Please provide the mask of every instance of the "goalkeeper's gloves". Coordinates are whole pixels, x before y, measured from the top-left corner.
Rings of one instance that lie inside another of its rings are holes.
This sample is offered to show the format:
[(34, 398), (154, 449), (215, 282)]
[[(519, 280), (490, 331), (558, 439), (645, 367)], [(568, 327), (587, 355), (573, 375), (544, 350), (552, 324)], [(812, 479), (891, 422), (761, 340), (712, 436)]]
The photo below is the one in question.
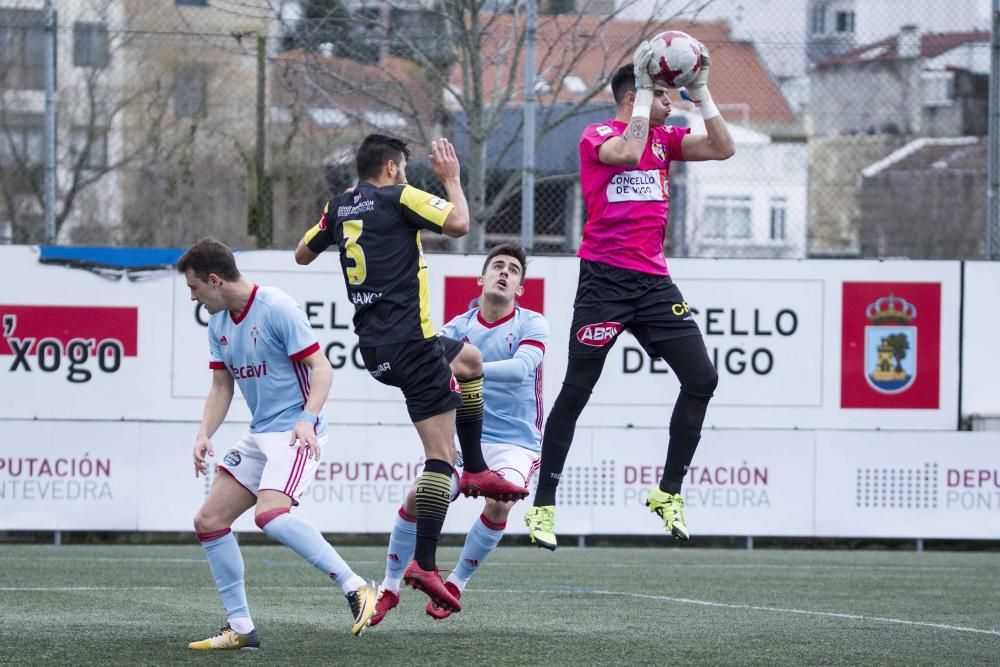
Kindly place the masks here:
[(720, 114), (712, 98), (707, 85), (711, 63), (711, 58), (707, 48), (701, 43), (700, 48), (702, 62), (698, 73), (692, 83), (681, 89), (681, 98), (692, 103), (701, 111), (704, 121)]
[(653, 90), (654, 84), (651, 76), (649, 72), (649, 65), (653, 58), (653, 50), (650, 42), (643, 40), (635, 50), (633, 59), (635, 79), (635, 86), (637, 91), (644, 89)]
[(649, 41), (643, 40), (635, 50), (633, 59), (636, 93), (632, 116), (638, 116), (648, 119), (652, 103), (654, 86), (652, 78), (649, 72), (649, 65), (653, 58), (653, 50)]

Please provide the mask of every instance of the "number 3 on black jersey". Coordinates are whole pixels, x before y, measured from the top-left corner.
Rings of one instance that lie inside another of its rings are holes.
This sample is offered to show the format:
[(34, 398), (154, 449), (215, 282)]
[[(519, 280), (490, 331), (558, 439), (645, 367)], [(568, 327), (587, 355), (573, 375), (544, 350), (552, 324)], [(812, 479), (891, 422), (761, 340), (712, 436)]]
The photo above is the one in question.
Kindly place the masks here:
[(358, 244), (363, 228), (363, 220), (348, 220), (343, 222), (343, 233), (345, 241), (344, 251), (348, 257), (354, 261), (355, 265), (346, 269), (347, 278), (350, 284), (357, 285), (363, 284), (367, 276), (366, 259), (362, 247)]

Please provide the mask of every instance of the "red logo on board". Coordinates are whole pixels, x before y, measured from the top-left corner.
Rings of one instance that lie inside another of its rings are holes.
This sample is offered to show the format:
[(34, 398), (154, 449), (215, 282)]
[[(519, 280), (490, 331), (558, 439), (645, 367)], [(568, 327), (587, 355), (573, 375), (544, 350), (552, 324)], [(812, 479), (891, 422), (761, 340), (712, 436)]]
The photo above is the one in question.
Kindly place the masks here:
[(30, 372), (36, 368), (48, 373), (63, 369), (67, 380), (74, 383), (85, 383), (91, 379), (95, 370), (106, 373), (114, 373), (120, 368), (122, 357), (137, 357), (138, 311), (137, 307), (91, 307), (48, 305), (0, 305), (0, 321), (3, 340), (0, 344), (0, 356), (10, 355), (15, 357), (7, 372)]
[(940, 363), (941, 283), (900, 283), (845, 282), (843, 286), (842, 333), (841, 408), (935, 409), (939, 408)]
[[(453, 318), (466, 312), (478, 306), (478, 301), (483, 289), (477, 283), (477, 278), (446, 276), (444, 285), (445, 305), (445, 311), (444, 322), (448, 322)], [(524, 293), (516, 299), (516, 305), (544, 314), (544, 278), (526, 278), (524, 282)]]

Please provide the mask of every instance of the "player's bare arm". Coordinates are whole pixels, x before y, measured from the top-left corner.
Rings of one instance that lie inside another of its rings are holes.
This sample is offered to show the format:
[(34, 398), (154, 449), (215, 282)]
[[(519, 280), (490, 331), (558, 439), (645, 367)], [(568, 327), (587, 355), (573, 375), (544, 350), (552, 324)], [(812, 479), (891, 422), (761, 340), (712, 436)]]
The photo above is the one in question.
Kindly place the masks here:
[(735, 154), (735, 144), (727, 124), (721, 115), (705, 121), (707, 133), (695, 135), (689, 134), (682, 139), (681, 145), (682, 157), (686, 161), (726, 160)]
[(321, 453), (316, 434), (316, 416), (320, 414), (328, 397), (332, 382), (333, 370), (326, 356), (320, 351), (316, 351), (301, 361), (310, 369), (310, 378), (309, 397), (304, 408), (304, 413), (309, 413), (309, 420), (302, 418), (296, 421), (291, 440), (289, 444), (304, 447), (308, 450), (307, 456), (319, 460)]
[(682, 139), (681, 150), (684, 161), (725, 160), (735, 154), (735, 145), (727, 124), (716, 107), (708, 87), (708, 80), (712, 59), (707, 48), (701, 44), (702, 66), (695, 80), (683, 90), (682, 97), (693, 103), (702, 114), (706, 129), (706, 135), (687, 135)]
[(628, 114), (629, 121), (625, 131), (620, 137), (613, 137), (601, 145), (598, 154), (600, 161), (605, 164), (625, 166), (637, 166), (647, 146), (650, 124), (651, 107), (656, 99), (658, 103), (662, 103), (668, 91), (662, 87), (655, 87), (649, 72), (649, 63), (653, 56), (653, 51), (649, 41), (643, 41), (634, 52), (633, 64), (635, 75), (635, 90), (626, 93), (624, 105), (619, 107), (619, 119), (624, 120), (623, 114)]
[(306, 245), (305, 237), (299, 241), (299, 242), (294, 252), (295, 262), (300, 265), (308, 265), (320, 255), (312, 250)]
[(622, 136), (610, 138), (600, 146), (598, 153), (599, 160), (604, 164), (626, 166), (634, 166), (638, 164), (646, 147), (649, 129), (649, 119), (633, 116), (630, 120), (627, 128)]
[(193, 457), (196, 477), (200, 474), (207, 475), (208, 467), (205, 456), (215, 456), (210, 440), (224, 420), (232, 401), (234, 393), (234, 379), (227, 369), (214, 369), (211, 387), (205, 403), (201, 424), (197, 435), (193, 453)]
[(469, 207), (460, 182), (460, 164), (454, 146), (446, 138), (442, 138), (432, 141), (430, 159), (433, 171), (442, 183), (446, 191), (448, 200), (454, 205), (442, 227), (443, 234), (453, 238), (459, 238), (468, 233), (470, 221)]

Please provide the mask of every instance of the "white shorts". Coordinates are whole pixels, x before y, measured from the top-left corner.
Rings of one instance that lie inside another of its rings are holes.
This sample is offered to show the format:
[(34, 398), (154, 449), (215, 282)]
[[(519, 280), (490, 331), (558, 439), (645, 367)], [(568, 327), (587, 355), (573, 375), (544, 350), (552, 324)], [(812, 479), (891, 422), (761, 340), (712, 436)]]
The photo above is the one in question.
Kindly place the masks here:
[[(256, 496), (263, 490), (274, 490), (289, 496), (295, 504), (309, 486), (315, 475), (320, 461), (308, 458), (308, 449), (290, 446), (292, 431), (285, 432), (247, 433), (226, 454), (216, 468), (230, 473), (239, 483)], [(329, 436), (325, 435), (318, 438), (321, 449), (325, 448)]]
[[(487, 466), (501, 474), (506, 480), (519, 485), (523, 485), (525, 489), (529, 489), (532, 477), (539, 467), (540, 463), (540, 458), (538, 454), (520, 446), (507, 444), (482, 443), (482, 449), (484, 458)], [(459, 450), (456, 472), (452, 479), (452, 500), (456, 499), (459, 494), (458, 482), (462, 471), (461, 455)]]

